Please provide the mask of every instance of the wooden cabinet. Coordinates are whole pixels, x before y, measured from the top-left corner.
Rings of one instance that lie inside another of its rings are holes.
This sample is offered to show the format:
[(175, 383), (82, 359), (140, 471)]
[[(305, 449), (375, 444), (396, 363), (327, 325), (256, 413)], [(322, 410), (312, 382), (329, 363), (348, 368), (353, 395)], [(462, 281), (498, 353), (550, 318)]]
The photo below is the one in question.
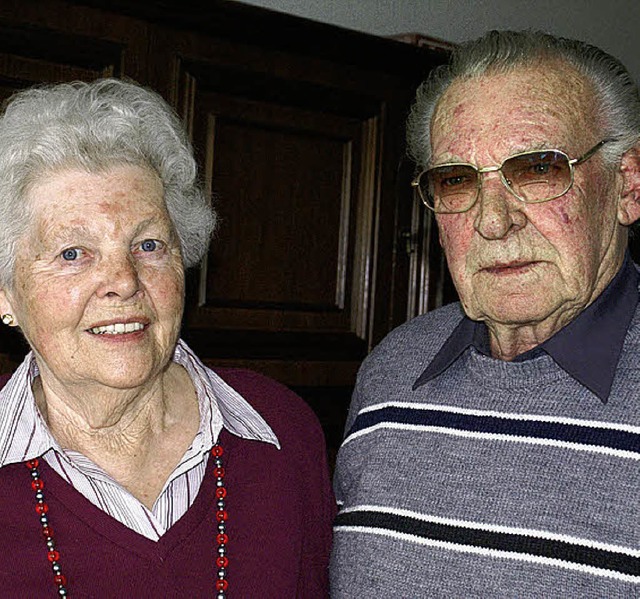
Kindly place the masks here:
[[(319, 411), (332, 443), (337, 442), (357, 367), (371, 347), (396, 325), (441, 301), (443, 263), (429, 225), (408, 184), (413, 170), (404, 156), (404, 121), (417, 83), (447, 55), (444, 51), (407, 45), (230, 2), (112, 2), (4, 1), (0, 6), (0, 97), (33, 83), (125, 75), (158, 90), (176, 107), (190, 129), (204, 180), (220, 216), (220, 227), (201, 269), (190, 272), (183, 335), (207, 363), (244, 366), (265, 372), (298, 390)], [(3, 329), (1, 341), (12, 357), (23, 351), (18, 341)]]

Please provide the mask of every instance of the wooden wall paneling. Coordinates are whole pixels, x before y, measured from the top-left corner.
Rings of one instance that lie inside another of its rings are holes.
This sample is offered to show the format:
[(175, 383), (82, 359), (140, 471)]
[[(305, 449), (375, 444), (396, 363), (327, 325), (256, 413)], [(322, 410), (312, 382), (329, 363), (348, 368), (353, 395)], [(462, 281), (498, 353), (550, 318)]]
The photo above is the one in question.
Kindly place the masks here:
[(410, 265), (409, 290), (407, 304), (407, 315), (411, 317), (431, 311), (456, 299), (455, 292), (448, 271), (445, 257), (440, 247), (436, 222), (433, 214), (424, 206), (417, 196), (412, 205), (412, 216), (408, 244), (410, 245), (409, 256)]
[(106, 76), (127, 76), (145, 84), (148, 58), (149, 25), (142, 21), (96, 9), (54, 0), (3, 0), (0, 4), (0, 46), (4, 52), (15, 57), (22, 64), (27, 76), (21, 81), (25, 85), (41, 82), (66, 81), (76, 79), (93, 79)]
[[(192, 292), (183, 330), (185, 338), (213, 363), (251, 367), (304, 391), (307, 397), (323, 395), (310, 389), (327, 389), (326, 401), (341, 401), (343, 415), (357, 369), (371, 344), (381, 169), (387, 108), (377, 86), (389, 86), (390, 76), (308, 55), (205, 37), (195, 33), (157, 31), (150, 55), (158, 61), (152, 68), (157, 87), (164, 90), (190, 125), (207, 183), (222, 214), (222, 227), (202, 270), (190, 279), (199, 292)], [(327, 415), (341, 435), (343, 425)], [(262, 202), (252, 209), (252, 198), (259, 196)], [(314, 405), (321, 418), (325, 406)]]
[[(377, 85), (381, 88), (388, 88), (388, 81), (418, 83), (431, 68), (445, 61), (451, 45), (418, 35), (396, 36), (396, 40), (371, 35), (233, 1), (169, 0), (162, 1), (154, 0), (70, 0), (73, 4), (101, 8), (119, 14), (132, 16), (155, 24), (160, 36), (179, 53), (183, 53), (184, 46), (177, 48), (172, 40), (166, 38), (166, 33), (180, 31), (199, 35), (205, 45), (214, 42), (214, 53), (225, 52), (218, 43), (226, 40), (232, 43), (226, 48), (232, 50), (242, 46), (242, 52), (253, 45), (257, 53), (250, 63), (258, 65), (260, 53), (273, 50), (302, 59), (297, 63), (305, 70), (305, 60), (322, 60), (327, 65), (342, 68), (348, 65), (356, 66), (360, 74), (368, 70), (370, 75), (377, 75), (380, 79)], [(314, 63), (312, 72), (305, 75), (312, 77), (318, 66)], [(203, 57), (208, 54), (199, 50), (198, 55)], [(377, 79), (371, 78), (374, 86)]]
[(407, 159), (402, 162), (398, 175), (399, 185), (407, 197), (402, 202), (398, 202), (398, 210), (404, 213), (400, 220), (403, 224), (398, 230), (397, 236), (398, 270), (398, 275), (407, 285), (406, 292), (397, 294), (402, 298), (406, 298), (406, 306), (400, 310), (400, 318), (408, 319), (435, 309), (456, 300), (457, 295), (449, 274), (445, 257), (440, 245), (435, 214), (425, 207), (414, 188), (409, 185), (415, 174), (415, 166)]
[(123, 50), (122, 46), (114, 42), (93, 39), (75, 34), (5, 23), (0, 22), (0, 79), (2, 86), (2, 92), (5, 97), (24, 87), (45, 82), (58, 82), (78, 80), (92, 80), (99, 77), (120, 75)]
[(301, 325), (305, 327), (318, 320), (313, 314), (327, 312), (326, 317), (315, 326), (343, 327), (344, 292), (346, 285), (348, 241), (351, 216), (350, 169), (352, 142), (333, 134), (327, 127), (308, 130), (292, 123), (279, 127), (273, 118), (266, 122), (244, 117), (238, 121), (218, 115), (209, 119), (210, 138), (216, 140), (212, 160), (213, 188), (225, 225), (214, 245), (209, 265), (212, 275), (207, 284), (205, 306), (260, 308), (274, 307), (282, 312), (287, 328), (300, 326), (297, 312), (308, 312)]
[(404, 140), (404, 123), (415, 88), (405, 80), (402, 84), (388, 90), (385, 99), (385, 121), (382, 135), (383, 143), (379, 173), (380, 177), (377, 234), (375, 257), (376, 262), (375, 277), (372, 320), (369, 348), (373, 347), (392, 329), (407, 320), (406, 303), (409, 283), (408, 256), (404, 250), (405, 245), (402, 234), (409, 226), (410, 218), (407, 212), (411, 204), (411, 188), (401, 176), (400, 165), (406, 164)]
[[(373, 233), (373, 211), (377, 171), (377, 117), (357, 119), (350, 115), (334, 115), (304, 104), (304, 99), (317, 97), (273, 78), (266, 98), (261, 92), (249, 99), (239, 92), (230, 73), (206, 66), (185, 63), (180, 80), (196, 90), (192, 117), (196, 147), (202, 150), (205, 178), (215, 197), (223, 224), (206, 262), (207, 276), (201, 277), (197, 305), (188, 312), (188, 327), (271, 332), (301, 332), (358, 337), (349, 347), (358, 348), (351, 359), (358, 361), (363, 354), (367, 332), (371, 260), (369, 248)], [(284, 348), (277, 349), (278, 341), (274, 334), (274, 359)]]
[[(431, 220), (424, 218), (426, 208), (414, 197), (411, 207), (411, 216), (409, 228), (401, 232), (401, 250), (409, 256), (409, 271), (408, 275), (409, 287), (407, 295), (407, 315), (414, 316), (426, 312), (425, 298), (428, 298), (430, 289), (424, 283), (428, 278), (428, 243), (419, 243), (425, 236), (428, 241), (432, 230)], [(426, 225), (427, 231), (423, 231)]]
[(352, 310), (352, 330), (361, 338), (367, 341), (367, 349), (370, 349), (373, 323), (372, 314), (374, 309), (375, 263), (377, 248), (377, 227), (379, 216), (380, 188), (380, 165), (382, 141), (379, 136), (383, 123), (383, 113), (381, 109), (379, 114), (362, 122), (363, 148), (366, 148), (359, 175), (359, 208), (357, 221), (358, 229), (355, 246), (354, 267), (355, 277)]

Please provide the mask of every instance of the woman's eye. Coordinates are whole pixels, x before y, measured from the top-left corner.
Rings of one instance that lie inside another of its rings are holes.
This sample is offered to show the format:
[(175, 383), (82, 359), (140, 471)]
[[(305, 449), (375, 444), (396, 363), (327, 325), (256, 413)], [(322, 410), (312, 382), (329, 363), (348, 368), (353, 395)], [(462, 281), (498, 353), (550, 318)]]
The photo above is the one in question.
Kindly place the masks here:
[(140, 245), (140, 249), (144, 252), (153, 252), (161, 249), (162, 245), (158, 240), (150, 239), (143, 241)]
[(61, 257), (66, 261), (74, 261), (78, 259), (82, 256), (83, 252), (80, 248), (68, 248), (61, 253)]

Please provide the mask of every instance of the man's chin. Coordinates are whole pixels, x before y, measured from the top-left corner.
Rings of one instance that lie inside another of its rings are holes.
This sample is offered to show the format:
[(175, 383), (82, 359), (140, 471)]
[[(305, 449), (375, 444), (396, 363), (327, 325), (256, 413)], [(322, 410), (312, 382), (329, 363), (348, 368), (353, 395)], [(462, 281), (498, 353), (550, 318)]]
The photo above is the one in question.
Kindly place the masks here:
[(557, 313), (558, 305), (549, 294), (540, 293), (532, 294), (518, 294), (514, 293), (505, 295), (494, 295), (477, 299), (468, 305), (463, 304), (467, 316), (473, 320), (485, 322), (489, 325), (518, 326), (534, 326), (545, 321)]

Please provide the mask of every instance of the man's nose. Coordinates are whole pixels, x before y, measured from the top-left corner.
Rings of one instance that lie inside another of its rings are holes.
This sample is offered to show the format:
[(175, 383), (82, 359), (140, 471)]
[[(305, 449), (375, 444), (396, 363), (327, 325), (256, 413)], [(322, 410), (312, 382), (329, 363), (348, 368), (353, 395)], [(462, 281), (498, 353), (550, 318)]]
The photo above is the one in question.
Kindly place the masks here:
[(488, 240), (501, 239), (522, 228), (526, 225), (527, 221), (526, 215), (522, 209), (524, 205), (509, 192), (499, 172), (486, 172), (481, 174), (481, 184), (476, 205), (476, 214), (474, 222), (474, 228), (481, 236)]

